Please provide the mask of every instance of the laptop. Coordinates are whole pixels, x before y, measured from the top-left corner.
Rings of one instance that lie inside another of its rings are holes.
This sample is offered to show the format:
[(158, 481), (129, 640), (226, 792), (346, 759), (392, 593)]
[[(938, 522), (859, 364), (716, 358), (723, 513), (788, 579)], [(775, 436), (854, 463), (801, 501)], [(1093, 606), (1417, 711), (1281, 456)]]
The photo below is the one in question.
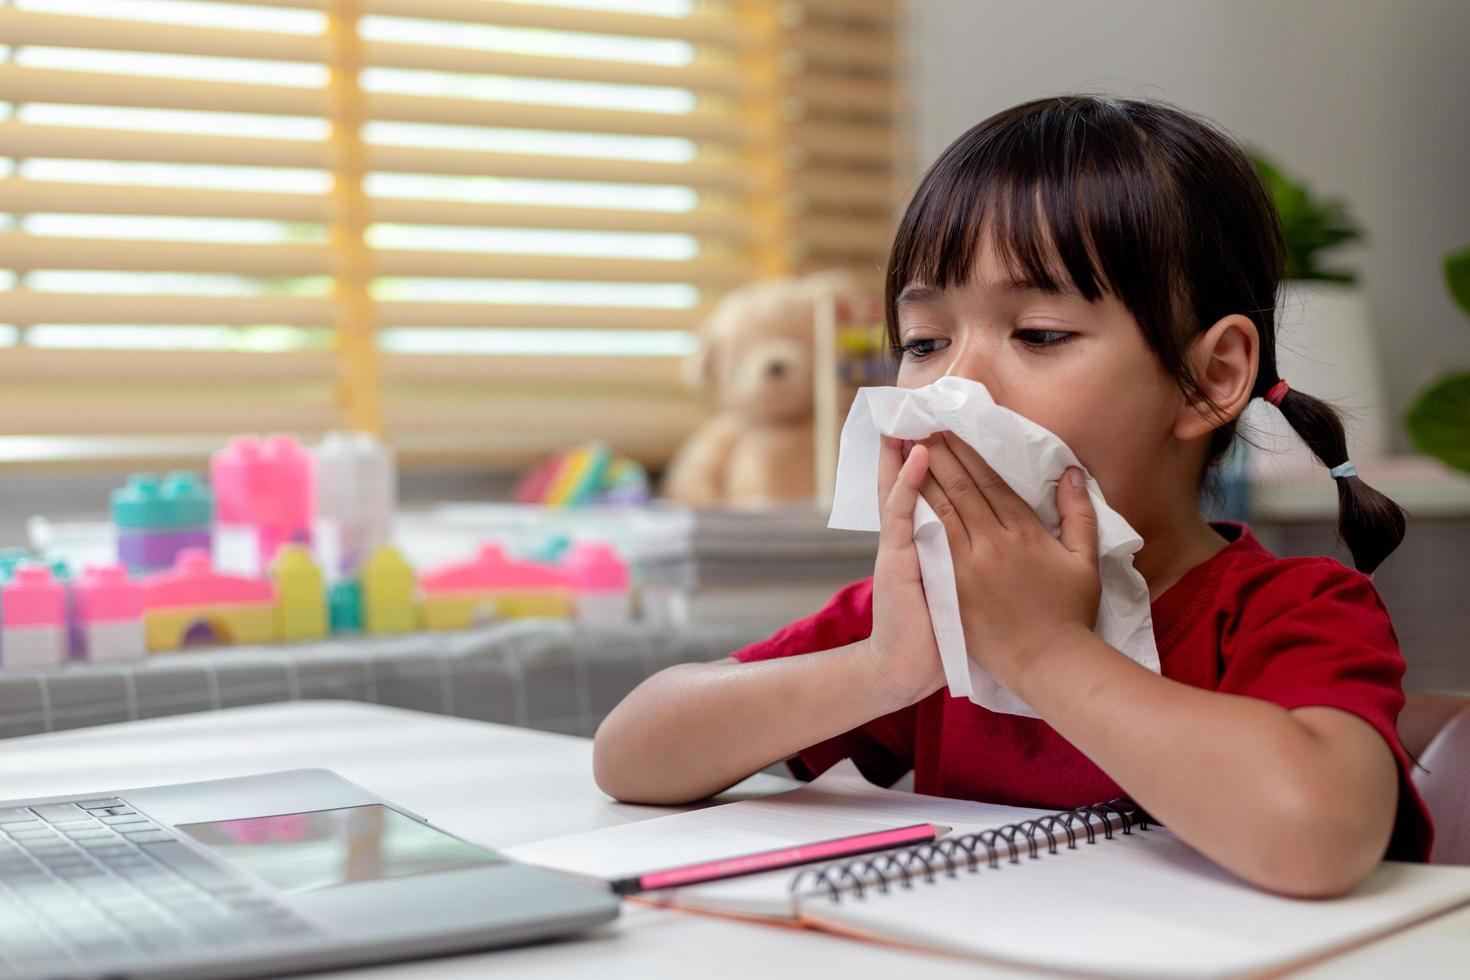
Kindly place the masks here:
[(0, 977), (214, 978), (260, 976), (481, 949), (566, 935), (617, 917), (620, 904), (608, 889), (520, 863), (447, 833), (326, 769), (303, 769), (227, 779), (44, 799), (0, 802)]

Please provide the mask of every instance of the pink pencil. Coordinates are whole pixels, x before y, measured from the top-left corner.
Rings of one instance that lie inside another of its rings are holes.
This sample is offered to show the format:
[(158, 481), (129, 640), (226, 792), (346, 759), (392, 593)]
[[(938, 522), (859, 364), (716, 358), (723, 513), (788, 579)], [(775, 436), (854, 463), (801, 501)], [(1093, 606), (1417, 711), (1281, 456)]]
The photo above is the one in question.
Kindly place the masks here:
[(616, 894), (633, 894), (641, 891), (686, 885), (749, 874), (934, 840), (952, 828), (927, 823), (833, 839), (802, 845), (657, 871), (615, 880), (609, 884)]

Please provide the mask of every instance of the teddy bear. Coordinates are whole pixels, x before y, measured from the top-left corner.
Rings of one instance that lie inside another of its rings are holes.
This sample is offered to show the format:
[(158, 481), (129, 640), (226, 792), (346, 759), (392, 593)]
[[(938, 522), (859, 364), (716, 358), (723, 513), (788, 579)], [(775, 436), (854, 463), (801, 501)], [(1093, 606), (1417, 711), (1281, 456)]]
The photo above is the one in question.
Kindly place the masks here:
[(854, 275), (843, 269), (794, 278), (763, 280), (741, 286), (728, 293), (701, 326), (699, 350), (686, 364), (686, 379), (716, 405), (716, 412), (678, 450), (665, 472), (663, 496), (687, 506), (751, 508), (813, 500), (815, 492), (813, 367), (817, 302), (835, 301), (839, 322), (872, 305)]

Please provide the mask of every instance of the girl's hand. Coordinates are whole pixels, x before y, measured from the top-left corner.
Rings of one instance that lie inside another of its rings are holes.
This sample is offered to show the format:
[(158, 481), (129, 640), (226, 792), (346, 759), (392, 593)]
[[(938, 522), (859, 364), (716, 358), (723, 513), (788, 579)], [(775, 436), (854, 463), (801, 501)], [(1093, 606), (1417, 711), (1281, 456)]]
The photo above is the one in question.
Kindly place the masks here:
[(944, 677), (922, 584), (914, 538), (913, 513), (926, 472), (928, 452), (922, 445), (914, 445), (905, 460), (900, 440), (882, 436), (879, 471), (880, 535), (874, 575), (872, 632), (867, 645), (879, 681), (902, 707), (917, 702), (944, 685)]
[(1069, 467), (1057, 484), (1057, 505), (1061, 520), (1060, 538), (1053, 537), (1037, 516), (972, 447), (946, 431), (925, 440), (931, 454), (920, 492), (943, 523), (953, 559), (960, 612), (969, 657), (1002, 685), (1014, 690), (1016, 676), (1037, 656), (1066, 649), (1069, 637), (1091, 632), (1096, 621), (1101, 590), (1097, 548), (1097, 523), (1081, 470)]

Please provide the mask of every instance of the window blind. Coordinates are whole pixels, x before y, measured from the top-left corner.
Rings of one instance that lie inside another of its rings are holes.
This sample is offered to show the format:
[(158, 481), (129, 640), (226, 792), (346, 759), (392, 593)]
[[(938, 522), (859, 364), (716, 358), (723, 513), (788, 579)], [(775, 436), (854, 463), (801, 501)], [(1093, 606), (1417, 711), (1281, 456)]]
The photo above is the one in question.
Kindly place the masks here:
[(907, 164), (896, 0), (612, 0), (553, 3), (469, 0), (0, 0), (0, 410), (0, 463), (107, 459), (192, 461), (234, 431), (288, 431), (310, 440), (335, 427), (383, 433), (407, 460), (521, 465), (542, 453), (595, 437), (655, 466), (702, 420), (700, 403), (681, 385), (680, 358), (694, 348), (693, 330), (726, 290), (749, 279), (847, 265), (874, 283)]

